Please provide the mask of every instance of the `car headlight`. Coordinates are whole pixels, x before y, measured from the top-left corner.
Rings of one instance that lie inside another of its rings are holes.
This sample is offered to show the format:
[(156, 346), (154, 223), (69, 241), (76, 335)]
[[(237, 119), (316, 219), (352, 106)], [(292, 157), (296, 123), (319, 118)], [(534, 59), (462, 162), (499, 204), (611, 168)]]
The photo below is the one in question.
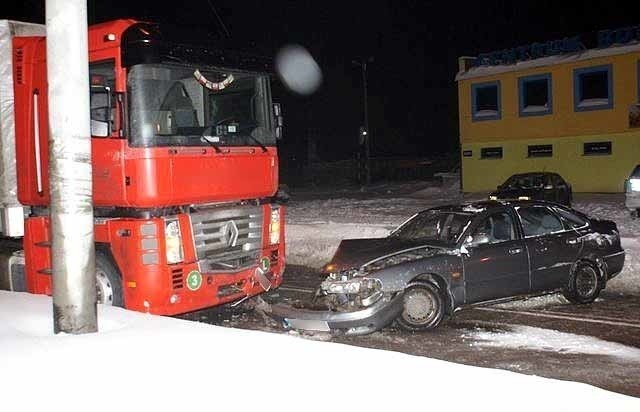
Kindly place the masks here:
[(280, 207), (276, 207), (271, 209), (271, 218), (269, 226), (269, 237), (270, 245), (274, 245), (279, 243), (280, 239), (280, 229), (281, 231), (280, 222)]
[(489, 200), (493, 201), (497, 201), (498, 199), (499, 198), (495, 195), (490, 195), (489, 198)]
[(169, 264), (175, 264), (183, 261), (183, 248), (179, 222), (177, 218), (165, 219), (165, 239), (166, 259)]
[(629, 185), (630, 191), (640, 191), (640, 179), (638, 178), (631, 178), (633, 179), (629, 179)]
[(354, 278), (354, 279), (343, 281), (326, 281), (320, 286), (324, 291), (331, 294), (358, 294), (362, 292), (368, 294), (375, 292), (381, 288), (381, 283), (378, 279), (362, 278)]

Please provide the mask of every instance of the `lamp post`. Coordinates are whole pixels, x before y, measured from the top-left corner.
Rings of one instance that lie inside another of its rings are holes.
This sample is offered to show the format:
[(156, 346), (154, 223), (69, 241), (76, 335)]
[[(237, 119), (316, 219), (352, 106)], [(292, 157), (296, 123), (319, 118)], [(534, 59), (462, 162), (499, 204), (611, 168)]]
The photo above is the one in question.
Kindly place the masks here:
[(363, 139), (364, 146), (365, 168), (365, 181), (368, 186), (371, 182), (370, 153), (370, 146), (371, 136), (369, 128), (368, 109), (367, 71), (368, 62), (369, 63), (373, 62), (373, 57), (370, 57), (352, 61), (353, 64), (361, 67), (362, 71), (363, 93), (364, 123), (364, 131), (361, 127), (360, 139)]

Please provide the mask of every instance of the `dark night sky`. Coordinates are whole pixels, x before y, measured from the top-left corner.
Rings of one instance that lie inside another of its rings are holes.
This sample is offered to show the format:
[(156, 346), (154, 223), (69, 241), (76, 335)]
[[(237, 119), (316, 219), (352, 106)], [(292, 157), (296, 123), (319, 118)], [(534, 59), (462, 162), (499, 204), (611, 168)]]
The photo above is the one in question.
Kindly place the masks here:
[[(457, 1), (329, 1), (299, 0), (277, 1), (215, 0), (195, 0), (175, 2), (113, 0), (109, 1), (90, 1), (90, 23), (122, 17), (130, 17), (159, 22), (202, 28), (210, 41), (225, 34), (210, 4), (212, 4), (235, 41), (252, 42), (265, 53), (273, 53), (284, 44), (297, 43), (307, 47), (323, 69), (324, 81), (319, 91), (309, 97), (294, 96), (276, 83), (274, 95), (283, 105), (287, 127), (282, 149), (286, 157), (305, 150), (308, 135), (316, 137), (319, 155), (326, 160), (350, 157), (356, 145), (357, 131), (363, 117), (361, 72), (351, 61), (361, 56), (373, 56), (375, 60), (369, 65), (370, 126), (374, 139), (374, 155), (427, 155), (455, 150), (457, 146), (457, 93), (454, 81), (458, 55), (469, 55), (609, 28), (640, 24), (640, 14), (630, 8), (631, 2), (490, 1), (467, 2)], [(44, 1), (26, 0), (3, 8), (5, 18), (44, 22)]]

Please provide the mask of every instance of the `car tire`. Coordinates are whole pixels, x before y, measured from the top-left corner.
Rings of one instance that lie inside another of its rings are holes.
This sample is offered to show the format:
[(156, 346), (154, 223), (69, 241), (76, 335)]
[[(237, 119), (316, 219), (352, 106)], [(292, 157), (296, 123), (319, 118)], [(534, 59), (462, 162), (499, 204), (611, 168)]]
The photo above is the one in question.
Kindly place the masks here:
[(589, 263), (583, 262), (577, 264), (570, 276), (568, 285), (563, 294), (567, 300), (573, 303), (582, 304), (592, 303), (598, 297), (600, 292), (604, 287), (602, 278), (599, 273), (598, 269)]
[(120, 272), (108, 254), (102, 251), (96, 251), (95, 263), (96, 267), (96, 282), (97, 302), (104, 305), (113, 306), (124, 307), (123, 291), (122, 286), (122, 280)]
[(398, 315), (396, 320), (399, 326), (404, 329), (413, 332), (429, 330), (435, 328), (441, 323), (445, 311), (443, 298), (440, 289), (435, 284), (422, 282), (409, 285), (404, 291), (402, 312)]

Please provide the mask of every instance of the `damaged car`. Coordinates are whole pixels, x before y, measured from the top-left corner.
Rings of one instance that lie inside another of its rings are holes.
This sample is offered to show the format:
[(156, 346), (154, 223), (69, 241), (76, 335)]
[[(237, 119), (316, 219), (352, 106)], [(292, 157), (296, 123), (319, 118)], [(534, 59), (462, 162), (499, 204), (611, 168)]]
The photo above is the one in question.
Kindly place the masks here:
[(487, 201), (476, 203), (432, 208), (414, 215), (385, 238), (342, 240), (332, 260), (324, 268), (326, 278), (319, 287), (314, 304), (309, 307), (294, 307), (281, 304), (272, 306), (271, 314), (287, 328), (342, 333), (352, 335), (371, 333), (395, 322), (402, 328), (411, 331), (421, 331), (435, 328), (446, 318), (464, 307), (560, 291), (570, 302), (582, 304), (594, 302), (609, 280), (621, 272), (625, 258), (616, 224), (612, 221), (592, 219), (577, 211), (556, 203), (540, 201)]

